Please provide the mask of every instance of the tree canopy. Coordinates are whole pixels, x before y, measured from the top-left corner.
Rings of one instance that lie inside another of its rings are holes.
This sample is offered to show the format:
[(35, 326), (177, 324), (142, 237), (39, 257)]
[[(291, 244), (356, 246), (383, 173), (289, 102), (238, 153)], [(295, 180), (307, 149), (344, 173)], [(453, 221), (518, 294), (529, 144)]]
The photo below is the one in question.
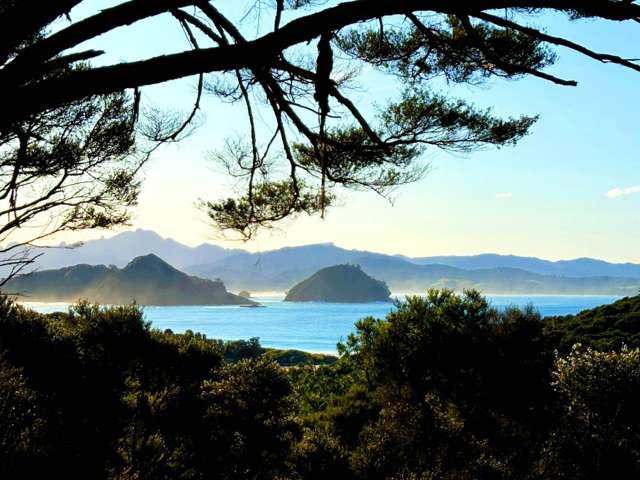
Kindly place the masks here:
[[(101, 307), (81, 302), (64, 313), (40, 314), (0, 297), (0, 474), (2, 478), (189, 479), (218, 478), (228, 480), (261, 479), (304, 480), (334, 478), (342, 480), (453, 479), (549, 480), (554, 479), (637, 478), (640, 471), (640, 348), (612, 350), (575, 345), (563, 353), (564, 340), (549, 330), (534, 308), (497, 310), (475, 290), (459, 296), (447, 290), (433, 290), (423, 297), (408, 297), (383, 319), (364, 318), (341, 348), (341, 358), (331, 364), (318, 355), (262, 349), (257, 339), (231, 342), (210, 339), (189, 330), (182, 334), (152, 329), (139, 307)], [(595, 323), (584, 335), (576, 328), (573, 342), (584, 342), (610, 329), (606, 322)], [(622, 311), (629, 302), (640, 302), (637, 298), (617, 302)], [(637, 335), (638, 323), (629, 322), (628, 331)]]
[[(155, 142), (178, 141), (197, 116), (204, 93), (241, 104), (248, 114), (248, 141), (230, 141), (218, 157), (231, 173), (242, 181), (238, 197), (203, 202), (213, 222), (248, 239), (259, 229), (292, 215), (322, 213), (334, 200), (333, 186), (373, 190), (385, 196), (394, 187), (419, 179), (428, 169), (425, 155), (435, 149), (466, 153), (482, 147), (512, 145), (527, 134), (536, 116), (501, 118), (488, 109), (453, 97), (437, 88), (438, 83), (480, 85), (495, 77), (510, 79), (531, 76), (562, 86), (575, 86), (578, 82), (548, 73), (546, 69), (557, 61), (556, 48), (568, 49), (602, 63), (613, 63), (638, 72), (640, 64), (610, 52), (598, 52), (561, 35), (545, 32), (549, 15), (559, 15), (575, 21), (639, 22), (640, 6), (632, 1), (518, 0), (463, 2), (416, 0), (372, 1), (275, 0), (245, 2), (245, 8), (259, 13), (261, 24), (250, 36), (239, 20), (226, 13), (224, 3), (201, 0), (124, 0), (84, 18), (74, 19), (74, 8), (87, 0), (56, 0), (34, 8), (31, 2), (3, 2), (0, 12), (2, 47), (0, 54), (0, 83), (5, 100), (0, 115), (0, 138), (11, 138), (18, 149), (16, 126), (84, 102), (107, 101), (128, 92), (135, 107), (139, 88), (185, 77), (198, 78), (193, 108), (181, 118), (147, 117), (140, 132)], [(103, 50), (84, 49), (83, 44), (104, 34), (159, 15), (170, 16), (185, 33), (190, 47), (179, 52), (94, 67), (86, 62), (101, 57)], [(370, 116), (350, 98), (349, 91), (365, 65), (397, 79), (399, 95)], [(271, 111), (270, 132), (256, 127), (258, 108)], [(132, 120), (137, 120), (137, 108), (131, 109)]]
[[(86, 96), (49, 108), (14, 116), (0, 127), (0, 214), (4, 221), (0, 226), (0, 284), (4, 284), (10, 278), (32, 263), (40, 255), (32, 253), (31, 248), (44, 238), (63, 231), (113, 227), (125, 223), (129, 218), (128, 208), (136, 203), (140, 185), (135, 175), (149, 155), (138, 155), (135, 132), (137, 118), (138, 98), (122, 90), (106, 94)], [(4, 39), (0, 56), (5, 64), (45, 37), (45, 26), (34, 26), (20, 37)], [(89, 64), (79, 61), (56, 60), (34, 72), (31, 82), (46, 81), (90, 68)], [(9, 2), (0, 6), (0, 20), (9, 21), (13, 12), (20, 9), (25, 3)], [(3, 35), (9, 36), (8, 31), (14, 31), (3, 23)], [(16, 24), (29, 19), (25, 16), (13, 20)], [(9, 96), (4, 102), (6, 106), (15, 105)]]

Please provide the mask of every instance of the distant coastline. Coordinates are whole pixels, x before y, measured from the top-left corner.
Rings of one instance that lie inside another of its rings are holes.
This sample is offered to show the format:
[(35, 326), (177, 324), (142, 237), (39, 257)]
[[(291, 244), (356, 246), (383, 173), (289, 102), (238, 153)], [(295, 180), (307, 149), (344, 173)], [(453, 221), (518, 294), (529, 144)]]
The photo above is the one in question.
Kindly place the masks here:
[(283, 293), (322, 268), (347, 263), (360, 265), (365, 273), (387, 283), (391, 291), (406, 294), (424, 293), (428, 288), (450, 288), (460, 292), (466, 288), (476, 289), (487, 295), (636, 295), (640, 289), (640, 264), (626, 263), (613, 263), (591, 258), (552, 261), (534, 257), (494, 254), (411, 257), (406, 255), (392, 255), (362, 250), (345, 249), (330, 243), (311, 244), (253, 253), (240, 249), (227, 249), (207, 243), (191, 248), (146, 229), (120, 233), (107, 239), (92, 240), (77, 248), (50, 248), (33, 252), (43, 254), (33, 268), (38, 270), (62, 268), (80, 264), (95, 265), (114, 265), (121, 269), (135, 256), (154, 254), (181, 272), (214, 281), (221, 280), (230, 292), (248, 291), (259, 294)]
[[(607, 299), (612, 298), (624, 298), (624, 295), (592, 294), (552, 294), (546, 293), (538, 294), (534, 293), (530, 294), (512, 293), (492, 293), (482, 292), (482, 294), (488, 297), (495, 297), (504, 298), (513, 297), (562, 298), (603, 298)], [(67, 307), (72, 306), (73, 302), (55, 301), (34, 301), (19, 298), (15, 301), (21, 305), (27, 307), (53, 306), (57, 305)], [(252, 293), (252, 299), (259, 301), (263, 299), (283, 300), (286, 296), (286, 292), (280, 291), (257, 291)], [(410, 296), (422, 296), (426, 295), (426, 291), (417, 291), (413, 292), (391, 292), (391, 298), (397, 300), (401, 300), (405, 297)], [(189, 305), (192, 307), (215, 308), (239, 308), (239, 305), (203, 305)], [(143, 305), (144, 308), (163, 308), (182, 307), (185, 305)], [(327, 302), (299, 302), (310, 304)], [(383, 302), (370, 302), (373, 303), (385, 303)], [(110, 304), (104, 304), (105, 307)]]

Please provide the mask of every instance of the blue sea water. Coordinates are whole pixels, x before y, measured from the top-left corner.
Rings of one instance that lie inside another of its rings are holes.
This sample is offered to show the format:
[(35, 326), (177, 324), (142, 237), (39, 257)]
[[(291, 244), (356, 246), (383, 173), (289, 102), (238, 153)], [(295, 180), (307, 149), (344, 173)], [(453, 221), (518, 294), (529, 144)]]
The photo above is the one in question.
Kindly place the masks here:
[[(337, 342), (345, 339), (354, 329), (354, 324), (358, 319), (368, 316), (383, 318), (394, 306), (389, 303), (344, 304), (322, 303), (297, 303), (283, 302), (282, 295), (252, 297), (266, 308), (246, 308), (234, 306), (196, 306), (144, 307), (145, 316), (154, 328), (171, 330), (178, 333), (188, 330), (205, 334), (210, 338), (229, 340), (246, 339), (257, 336), (264, 347), (290, 348), (314, 352), (335, 353)], [(533, 304), (543, 316), (573, 314), (585, 309), (614, 302), (620, 297), (608, 296), (502, 296), (487, 296), (497, 309), (512, 305), (521, 306)], [(69, 306), (63, 304), (35, 304), (27, 304), (34, 309), (41, 312), (65, 311)]]

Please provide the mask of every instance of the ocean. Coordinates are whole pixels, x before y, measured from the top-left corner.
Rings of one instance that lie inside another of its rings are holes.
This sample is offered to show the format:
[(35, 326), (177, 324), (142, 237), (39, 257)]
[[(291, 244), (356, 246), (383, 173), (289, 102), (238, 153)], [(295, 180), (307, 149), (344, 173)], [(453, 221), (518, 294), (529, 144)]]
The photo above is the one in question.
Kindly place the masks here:
[[(306, 351), (332, 354), (336, 352), (336, 344), (354, 331), (354, 324), (358, 319), (369, 316), (383, 318), (394, 306), (389, 303), (340, 304), (312, 302), (306, 303), (283, 302), (283, 295), (259, 295), (252, 297), (266, 308), (246, 308), (234, 306), (180, 306), (144, 307), (145, 316), (155, 329), (170, 329), (177, 334), (189, 330), (205, 334), (209, 338), (228, 340), (248, 339), (257, 336), (263, 346), (284, 349), (297, 349)], [(493, 306), (501, 308), (511, 305), (522, 306), (533, 304), (543, 316), (572, 314), (597, 306), (614, 302), (620, 297), (608, 296), (570, 296), (558, 295), (530, 296), (500, 296), (488, 296)], [(27, 303), (32, 309), (45, 313), (67, 310), (68, 305), (59, 303)]]

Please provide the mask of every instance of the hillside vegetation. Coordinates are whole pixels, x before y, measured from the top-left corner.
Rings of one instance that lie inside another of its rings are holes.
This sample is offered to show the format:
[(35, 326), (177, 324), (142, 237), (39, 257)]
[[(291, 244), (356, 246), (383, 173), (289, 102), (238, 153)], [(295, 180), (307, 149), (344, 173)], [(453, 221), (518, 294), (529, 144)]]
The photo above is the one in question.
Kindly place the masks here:
[(640, 348), (640, 296), (627, 297), (608, 305), (604, 305), (593, 309), (583, 311), (575, 315), (548, 317), (544, 320), (546, 333), (555, 338), (561, 350), (566, 352), (577, 342), (603, 350), (619, 348), (624, 345), (631, 348)]

